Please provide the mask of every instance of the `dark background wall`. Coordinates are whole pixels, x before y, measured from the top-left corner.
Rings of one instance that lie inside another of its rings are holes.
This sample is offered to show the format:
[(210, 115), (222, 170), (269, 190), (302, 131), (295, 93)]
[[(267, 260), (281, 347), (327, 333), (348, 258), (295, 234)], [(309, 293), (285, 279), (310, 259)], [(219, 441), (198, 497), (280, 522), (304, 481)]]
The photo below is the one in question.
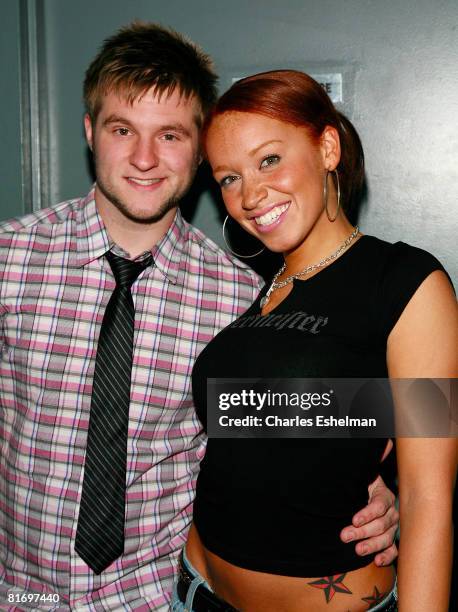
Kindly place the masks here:
[(20, 78), (20, 42), (19, 2), (3, 1), (1, 5), (2, 31), (0, 37), (0, 77), (2, 85), (2, 93), (0, 97), (0, 127), (2, 138), (0, 149), (0, 219), (25, 212), (22, 189), (21, 150)]
[[(82, 127), (81, 84), (85, 69), (104, 38), (135, 18), (158, 21), (181, 31), (201, 44), (215, 59), (223, 91), (234, 77), (278, 67), (291, 67), (313, 72), (340, 72), (343, 76), (344, 101), (341, 105), (360, 133), (366, 153), (368, 193), (359, 219), (362, 230), (392, 241), (403, 240), (430, 250), (440, 258), (457, 282), (458, 264), (455, 245), (458, 226), (456, 191), (458, 187), (458, 30), (458, 3), (454, 0), (408, 0), (380, 2), (376, 0), (284, 0), (232, 0), (226, 3), (215, 0), (17, 0), (3, 0), (0, 69), (5, 92), (0, 101), (3, 142), (0, 154), (0, 219), (87, 192), (91, 182)], [(197, 200), (186, 202), (192, 221), (220, 243), (221, 213), (204, 181), (196, 192)], [(37, 80), (31, 92), (27, 90), (26, 59)], [(24, 33), (24, 13), (28, 17), (29, 31)], [(33, 126), (21, 134), (21, 122)], [(28, 53), (24, 54), (24, 44), (28, 42)]]

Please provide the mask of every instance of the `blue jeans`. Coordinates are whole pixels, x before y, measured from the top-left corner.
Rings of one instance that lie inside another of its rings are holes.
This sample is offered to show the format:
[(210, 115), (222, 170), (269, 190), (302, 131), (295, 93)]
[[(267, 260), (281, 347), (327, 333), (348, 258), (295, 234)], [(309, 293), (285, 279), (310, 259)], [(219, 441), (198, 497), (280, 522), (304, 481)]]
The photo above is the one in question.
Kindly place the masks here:
[[(213, 592), (210, 586), (191, 564), (184, 549), (183, 551), (182, 563), (186, 568), (194, 577), (194, 578), (188, 590), (185, 603), (181, 602), (177, 594), (176, 583), (174, 586), (171, 607), (171, 612), (193, 612), (193, 601), (195, 592), (200, 585)], [(387, 595), (385, 599), (374, 607), (370, 608), (370, 612), (397, 612), (397, 589), (395, 583), (393, 590)]]
[(191, 564), (187, 557), (185, 549), (183, 549), (182, 562), (186, 568), (194, 577), (194, 579), (190, 586), (187, 594), (185, 603), (181, 602), (177, 593), (176, 581), (173, 588), (173, 593), (171, 607), (171, 612), (192, 612), (193, 601), (195, 592), (200, 585), (202, 585), (207, 589), (213, 592), (211, 588), (204, 578), (203, 578)]

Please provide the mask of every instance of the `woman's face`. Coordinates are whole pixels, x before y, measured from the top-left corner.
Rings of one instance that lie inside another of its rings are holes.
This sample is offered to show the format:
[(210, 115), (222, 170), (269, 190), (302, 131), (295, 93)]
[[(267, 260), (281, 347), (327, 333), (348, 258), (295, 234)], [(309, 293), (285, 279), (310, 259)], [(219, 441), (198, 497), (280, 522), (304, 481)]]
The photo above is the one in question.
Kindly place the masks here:
[(237, 112), (228, 112), (218, 116), (213, 120), (207, 133), (206, 148), (215, 179), (219, 183), (228, 213), (245, 229), (258, 238), (272, 251), (286, 253), (291, 252), (301, 245), (313, 229), (326, 223), (323, 199), (323, 185), (325, 169), (332, 169), (339, 163), (330, 157), (330, 150), (335, 147), (333, 128), (326, 128), (319, 144), (314, 144), (305, 127), (299, 127), (255, 113)]

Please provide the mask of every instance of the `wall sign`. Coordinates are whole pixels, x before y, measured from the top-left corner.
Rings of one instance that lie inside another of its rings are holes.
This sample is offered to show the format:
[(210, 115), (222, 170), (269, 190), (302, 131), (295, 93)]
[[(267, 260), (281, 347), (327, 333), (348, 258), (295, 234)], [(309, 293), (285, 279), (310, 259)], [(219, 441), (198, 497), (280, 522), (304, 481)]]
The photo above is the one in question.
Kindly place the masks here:
[(329, 96), (333, 103), (339, 103), (343, 102), (342, 73), (322, 73), (320, 74), (311, 74), (312, 78), (316, 80), (324, 88), (326, 92)]

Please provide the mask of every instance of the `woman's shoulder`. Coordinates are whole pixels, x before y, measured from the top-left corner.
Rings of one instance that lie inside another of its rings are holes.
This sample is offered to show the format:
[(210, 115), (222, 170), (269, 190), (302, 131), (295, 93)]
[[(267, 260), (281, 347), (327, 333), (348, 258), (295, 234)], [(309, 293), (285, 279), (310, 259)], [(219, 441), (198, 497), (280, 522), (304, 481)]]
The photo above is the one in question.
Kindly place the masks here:
[(413, 257), (418, 256), (422, 257), (426, 256), (434, 258), (434, 255), (419, 247), (407, 243), (403, 241), (391, 242), (369, 234), (362, 234), (361, 239), (366, 250), (378, 255), (388, 257), (405, 256), (409, 256)]
[(401, 242), (391, 243), (372, 236), (364, 236), (365, 245), (361, 252), (361, 260), (366, 269), (376, 286), (375, 298), (375, 305), (378, 323), (383, 331), (383, 335), (387, 337), (407, 305), (427, 277), (437, 270), (444, 273), (453, 287), (450, 278), (440, 261), (433, 255), (424, 249)]
[(441, 270), (448, 276), (446, 271), (440, 261), (431, 253), (421, 248), (400, 241), (392, 243), (370, 235), (364, 235), (362, 239), (360, 259), (366, 267), (372, 267), (372, 273), (378, 276), (378, 282), (383, 283), (389, 282), (391, 284), (404, 283), (408, 277), (411, 281), (423, 279), (435, 270)]

